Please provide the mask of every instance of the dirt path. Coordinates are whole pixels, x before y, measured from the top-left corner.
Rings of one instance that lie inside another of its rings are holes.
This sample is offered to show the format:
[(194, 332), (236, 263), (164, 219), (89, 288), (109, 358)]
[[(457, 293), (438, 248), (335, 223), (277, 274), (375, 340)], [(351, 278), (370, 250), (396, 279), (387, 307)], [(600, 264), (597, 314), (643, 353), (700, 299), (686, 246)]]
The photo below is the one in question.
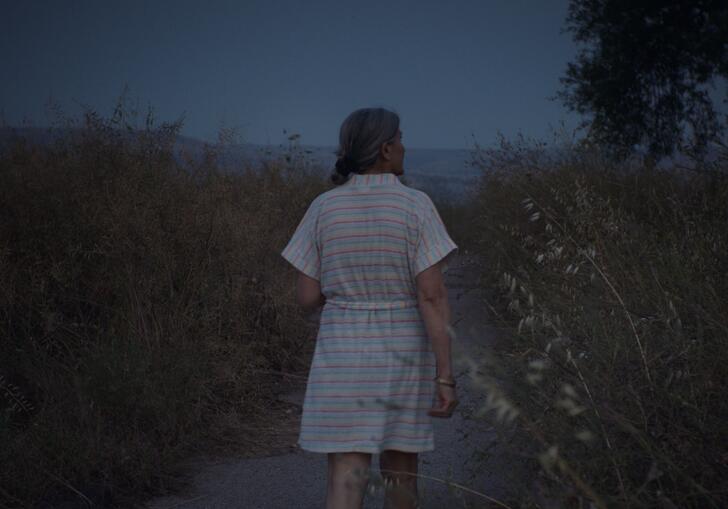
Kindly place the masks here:
[[(420, 475), (454, 482), (499, 500), (507, 500), (516, 489), (514, 481), (525, 477), (523, 462), (508, 454), (495, 430), (489, 423), (490, 414), (483, 418), (475, 418), (474, 413), (484, 404), (485, 396), (472, 388), (467, 366), (461, 359), (488, 348), (494, 333), (487, 325), (488, 313), (477, 285), (478, 266), (475, 259), (461, 254), (454, 259), (446, 277), (456, 338), (452, 347), (455, 376), (458, 382), (459, 408), (451, 419), (434, 419), (436, 450), (420, 454)], [(171, 509), (234, 508), (277, 509), (281, 508), (318, 509), (324, 507), (327, 468), (326, 455), (303, 451), (296, 445), (305, 380), (291, 384), (287, 392), (280, 397), (283, 410), (276, 416), (274, 425), (265, 430), (280, 446), (274, 450), (261, 448), (260, 457), (224, 458), (200, 457), (188, 463), (188, 469), (191, 481), (185, 493), (157, 498), (148, 502), (147, 509)], [(423, 508), (502, 507), (481, 497), (448, 487), (445, 483), (421, 477), (419, 484)], [(384, 501), (380, 488), (366, 494), (364, 508), (381, 508)], [(378, 477), (379, 454), (372, 457), (372, 477)]]

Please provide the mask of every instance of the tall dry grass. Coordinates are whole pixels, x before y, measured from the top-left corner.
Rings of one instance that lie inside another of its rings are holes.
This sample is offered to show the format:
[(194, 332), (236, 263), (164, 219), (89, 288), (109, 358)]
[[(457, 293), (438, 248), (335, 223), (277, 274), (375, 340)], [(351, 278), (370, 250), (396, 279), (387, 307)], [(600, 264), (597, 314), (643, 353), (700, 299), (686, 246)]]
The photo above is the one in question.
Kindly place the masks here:
[[(576, 146), (554, 158), (545, 157), (545, 147), (527, 141), (503, 141), (499, 148), (480, 152), (484, 175), (470, 220), (473, 248), (485, 261), (485, 283), (496, 291), (489, 304), (502, 330), (495, 347), (505, 393), (491, 402), (503, 422), (511, 422), (531, 438), (526, 451), (540, 464), (545, 486), (550, 486), (557, 507), (616, 507), (715, 508), (728, 506), (728, 341), (728, 162), (724, 159), (712, 167), (685, 172), (663, 170), (634, 163), (617, 164), (601, 156), (594, 147)], [(524, 504), (539, 505), (538, 499), (524, 493)]]
[(0, 156), (0, 490), (2, 507), (52, 506), (65, 498), (126, 507), (141, 494), (168, 488), (178, 460), (212, 442), (256, 440), (247, 427), (263, 414), (272, 389), (269, 373), (302, 371), (309, 361), (315, 332), (295, 306), (293, 275), (279, 254), (310, 201), (327, 187), (326, 182), (298, 169), (295, 157), (230, 174), (218, 170), (214, 146), (201, 158), (189, 158), (186, 164), (174, 156), (173, 145), (181, 123), (147, 125), (135, 131), (119, 109), (110, 120), (88, 111), (81, 126), (48, 147), (20, 142), (6, 148)]
[[(306, 370), (316, 329), (293, 304), (293, 270), (278, 256), (310, 201), (330, 186), (307, 171), (295, 153), (236, 174), (225, 172), (212, 146), (202, 158), (176, 158), (172, 147), (181, 123), (132, 129), (119, 109), (110, 120), (88, 112), (82, 127), (52, 146), (14, 145), (0, 153), (0, 439), (0, 502), (9, 507), (48, 506), (67, 498), (127, 507), (142, 494), (172, 487), (177, 461), (214, 442), (255, 440), (251, 425), (262, 415), (272, 390), (265, 374)], [(593, 150), (575, 148), (552, 161), (543, 158), (543, 147), (507, 142), (478, 160), (486, 172), (472, 204), (436, 204), (458, 246), (479, 255), (485, 264), (481, 280), (493, 290), (490, 305), (503, 331), (495, 347), (503, 379), (487, 385), (488, 401), (504, 422), (513, 422), (532, 439), (526, 445), (562, 507), (716, 507), (726, 504), (728, 474), (726, 376), (728, 187), (718, 168), (705, 173), (682, 174), (610, 163)], [(523, 504), (536, 502), (524, 492)]]

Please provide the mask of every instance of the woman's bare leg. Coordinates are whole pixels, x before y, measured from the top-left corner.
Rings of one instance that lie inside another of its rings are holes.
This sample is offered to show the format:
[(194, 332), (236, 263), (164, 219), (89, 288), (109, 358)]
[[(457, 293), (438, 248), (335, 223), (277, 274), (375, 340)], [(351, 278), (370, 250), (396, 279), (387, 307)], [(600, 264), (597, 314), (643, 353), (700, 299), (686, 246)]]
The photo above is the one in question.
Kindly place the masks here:
[(384, 509), (415, 509), (419, 506), (417, 490), (418, 454), (394, 450), (384, 450), (380, 456), (380, 470), (385, 482), (385, 500)]
[(328, 469), (326, 509), (361, 509), (364, 493), (368, 483), (370, 475), (371, 453), (351, 452), (347, 453), (328, 453)]

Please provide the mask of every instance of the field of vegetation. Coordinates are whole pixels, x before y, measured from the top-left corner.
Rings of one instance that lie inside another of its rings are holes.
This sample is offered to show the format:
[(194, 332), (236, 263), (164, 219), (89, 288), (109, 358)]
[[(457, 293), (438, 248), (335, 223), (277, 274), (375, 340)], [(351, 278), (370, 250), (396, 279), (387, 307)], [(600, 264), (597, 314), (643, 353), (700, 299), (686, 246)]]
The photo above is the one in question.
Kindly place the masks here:
[(324, 183), (300, 170), (294, 160), (271, 161), (266, 167), (230, 175), (217, 169), (214, 146), (204, 158), (182, 164), (172, 155), (172, 143), (180, 126), (171, 124), (131, 131), (122, 115), (108, 120), (89, 114), (82, 129), (48, 147), (14, 143), (0, 155), (0, 462), (0, 507), (54, 506), (54, 501), (74, 498), (123, 507), (150, 490), (165, 490), (173, 480), (174, 466), (180, 459), (213, 443), (251, 439), (242, 433), (264, 416), (276, 372), (302, 372), (310, 361), (312, 328), (295, 306), (293, 275), (279, 254), (312, 199), (326, 188)]
[(499, 148), (480, 152), (479, 162), (485, 173), (467, 230), (472, 249), (484, 257), (483, 283), (494, 291), (490, 310), (503, 332), (494, 348), (498, 359), (494, 369), (509, 392), (495, 395), (491, 404), (503, 422), (517, 426), (532, 438), (530, 449), (564, 507), (618, 507), (715, 508), (728, 506), (728, 349), (728, 153), (723, 146), (719, 160), (683, 171), (658, 169), (638, 161), (616, 163), (585, 143), (577, 144), (557, 158), (543, 158), (543, 145), (522, 140), (502, 142)]
[[(0, 501), (3, 507), (43, 507), (71, 497), (120, 508), (173, 485), (175, 465), (193, 452), (221, 442), (241, 440), (241, 430), (261, 419), (276, 375), (307, 369), (316, 328), (295, 307), (293, 271), (279, 255), (311, 200), (331, 185), (308, 172), (295, 154), (232, 173), (220, 170), (214, 146), (201, 158), (179, 159), (172, 150), (179, 123), (130, 130), (122, 113), (106, 120), (90, 112), (82, 129), (52, 145), (13, 144), (0, 153), (0, 444)], [(477, 155), (484, 174), (473, 204), (436, 204), (456, 242), (485, 260), (481, 283), (492, 290), (489, 311), (502, 332), (495, 347), (498, 369), (484, 369), (507, 389), (490, 395), (490, 408), (503, 425), (518, 427), (526, 438), (523, 453), (541, 466), (544, 482), (565, 507), (724, 507), (728, 502), (728, 407), (725, 396), (728, 383), (728, 207), (727, 162), (696, 172), (676, 173), (636, 164), (611, 162), (592, 147), (576, 146), (551, 162), (535, 157), (533, 148), (506, 143)], [(522, 507), (536, 507), (533, 497), (524, 492)]]

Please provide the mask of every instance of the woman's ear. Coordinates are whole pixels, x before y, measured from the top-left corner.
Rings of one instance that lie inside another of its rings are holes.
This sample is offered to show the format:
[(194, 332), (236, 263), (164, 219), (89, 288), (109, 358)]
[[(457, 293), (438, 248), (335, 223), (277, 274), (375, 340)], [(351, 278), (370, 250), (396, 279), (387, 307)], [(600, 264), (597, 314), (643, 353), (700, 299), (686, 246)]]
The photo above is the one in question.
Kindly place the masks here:
[(391, 146), (389, 142), (384, 142), (380, 149), (380, 156), (381, 156), (383, 160), (388, 161), (392, 159)]

